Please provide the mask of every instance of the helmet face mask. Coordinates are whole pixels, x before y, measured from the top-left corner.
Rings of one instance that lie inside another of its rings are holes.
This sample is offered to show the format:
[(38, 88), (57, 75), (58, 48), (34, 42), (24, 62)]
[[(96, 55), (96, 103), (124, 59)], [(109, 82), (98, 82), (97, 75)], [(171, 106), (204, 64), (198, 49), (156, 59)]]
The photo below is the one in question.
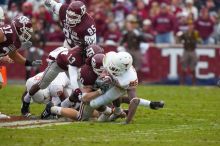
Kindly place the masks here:
[(75, 25), (81, 22), (81, 15), (79, 15), (72, 11), (68, 11), (67, 9), (66, 16), (66, 21), (69, 26), (72, 27), (77, 26)]
[(117, 53), (114, 53), (116, 54), (112, 55), (109, 57), (110, 59), (106, 67), (108, 72), (113, 76), (119, 76), (126, 72), (132, 65), (133, 61), (133, 60), (130, 54), (126, 52), (121, 52)]
[(20, 40), (23, 42), (27, 42), (31, 39), (33, 31), (33, 29), (31, 28), (25, 27), (25, 26), (21, 28), (20, 27), (20, 32), (23, 34), (19, 35)]
[(86, 12), (86, 6), (80, 1), (73, 1), (69, 6), (66, 12), (66, 22), (70, 27), (74, 27), (79, 23), (80, 23), (82, 18)]
[(23, 43), (29, 43), (32, 36), (33, 31), (32, 24), (30, 20), (30, 19), (25, 16), (19, 16), (15, 18), (12, 23), (13, 23), (13, 24), (18, 36), (19, 36), (19, 40)]

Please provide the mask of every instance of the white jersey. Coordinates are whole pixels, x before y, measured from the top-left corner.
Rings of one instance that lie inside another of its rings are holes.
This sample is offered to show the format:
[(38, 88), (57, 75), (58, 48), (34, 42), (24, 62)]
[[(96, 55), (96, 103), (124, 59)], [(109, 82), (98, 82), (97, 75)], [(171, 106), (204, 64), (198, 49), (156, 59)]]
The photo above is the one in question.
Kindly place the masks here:
[(138, 81), (137, 74), (133, 66), (131, 66), (129, 70), (122, 74), (123, 75), (113, 77), (114, 80), (116, 84), (112, 87), (104, 94), (90, 101), (90, 106), (94, 108), (97, 108), (101, 106), (102, 105), (106, 105), (110, 103), (120, 97), (126, 94), (126, 90), (129, 89), (135, 88), (138, 84)]
[(113, 76), (114, 81), (116, 82), (116, 86), (118, 86), (124, 89), (128, 89), (135, 88), (138, 84), (138, 79), (136, 71), (134, 67), (132, 66), (131, 66), (128, 71), (127, 71), (121, 75), (119, 76)]
[[(42, 89), (37, 92), (32, 98), (35, 101), (33, 102), (42, 103), (46, 103), (51, 99), (49, 98), (58, 96), (59, 91), (60, 92), (63, 92), (66, 98), (67, 97), (71, 94), (70, 82), (67, 76), (66, 77), (66, 73), (62, 72), (63, 73), (59, 73), (57, 77), (53, 80), (47, 88), (42, 90)], [(32, 86), (37, 83), (42, 79), (43, 73), (44, 72), (42, 72), (32, 77), (27, 80), (26, 85), (27, 91), (29, 91)]]

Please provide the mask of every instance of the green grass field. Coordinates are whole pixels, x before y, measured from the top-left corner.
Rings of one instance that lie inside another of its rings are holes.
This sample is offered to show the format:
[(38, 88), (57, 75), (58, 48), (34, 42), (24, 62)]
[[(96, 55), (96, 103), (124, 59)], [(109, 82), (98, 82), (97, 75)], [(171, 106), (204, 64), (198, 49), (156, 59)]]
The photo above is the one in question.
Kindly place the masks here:
[[(181, 145), (200, 146), (220, 146), (220, 88), (212, 87), (195, 87), (173, 86), (140, 86), (138, 89), (138, 93), (139, 97), (146, 98), (152, 100), (164, 100), (166, 104), (164, 109), (155, 111), (147, 108), (141, 107), (138, 108), (135, 118), (130, 125), (123, 125), (119, 124), (120, 120), (115, 123), (107, 123), (85, 122), (81, 123), (77, 122), (67, 125), (53, 126), (40, 128), (26, 129), (14, 129), (0, 128), (0, 146), (14, 145), (19, 146), (68, 146), (72, 145), (89, 146), (113, 145), (124, 146), (155, 146), (177, 146)], [(15, 115), (20, 115), (20, 97), (24, 88), (23, 86), (7, 86), (0, 91), (0, 112)], [(31, 106), (32, 113), (39, 114), (44, 106), (35, 104)]]

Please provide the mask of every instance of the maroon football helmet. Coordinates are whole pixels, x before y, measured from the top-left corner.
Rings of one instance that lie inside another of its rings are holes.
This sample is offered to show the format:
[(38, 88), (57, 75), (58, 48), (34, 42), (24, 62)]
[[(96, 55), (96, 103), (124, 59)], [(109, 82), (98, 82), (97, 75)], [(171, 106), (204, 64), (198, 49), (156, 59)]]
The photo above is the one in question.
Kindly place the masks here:
[(86, 52), (86, 57), (89, 58), (93, 57), (94, 55), (100, 53), (104, 53), (104, 49), (99, 46), (100, 45), (96, 45), (92, 44), (94, 45), (89, 45), (89, 46), (85, 48)]
[(81, 19), (86, 12), (86, 7), (84, 3), (80, 1), (74, 1), (70, 3), (66, 12), (66, 23), (71, 27), (77, 26), (75, 25), (81, 22)]
[(94, 72), (98, 75), (100, 75), (103, 71), (104, 70), (103, 63), (103, 58), (106, 56), (103, 54), (96, 54), (92, 57), (91, 62), (91, 64)]
[(31, 20), (28, 17), (24, 16), (18, 16), (14, 18), (12, 22), (21, 42), (28, 42), (31, 38), (33, 31)]

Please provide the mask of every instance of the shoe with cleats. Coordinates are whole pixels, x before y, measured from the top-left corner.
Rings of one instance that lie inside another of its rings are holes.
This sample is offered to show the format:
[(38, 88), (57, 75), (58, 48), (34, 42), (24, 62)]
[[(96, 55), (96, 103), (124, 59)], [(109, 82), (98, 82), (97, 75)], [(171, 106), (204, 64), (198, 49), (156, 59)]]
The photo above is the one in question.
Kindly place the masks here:
[(157, 110), (164, 107), (164, 101), (151, 101), (150, 106), (151, 109)]

